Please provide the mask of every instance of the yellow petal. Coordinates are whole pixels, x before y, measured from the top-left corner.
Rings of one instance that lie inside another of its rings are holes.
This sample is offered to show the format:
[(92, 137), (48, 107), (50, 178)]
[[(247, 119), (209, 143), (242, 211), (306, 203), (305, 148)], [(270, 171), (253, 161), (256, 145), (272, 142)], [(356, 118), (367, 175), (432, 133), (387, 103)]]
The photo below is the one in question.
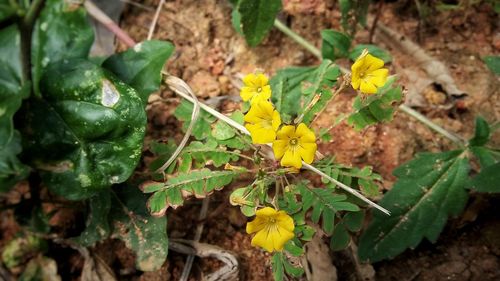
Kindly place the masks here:
[(261, 217), (257, 217), (252, 221), (247, 223), (246, 228), (246, 232), (249, 234), (263, 230), (266, 226), (268, 221), (267, 219)]
[(303, 143), (305, 144), (301, 144), (299, 149), (299, 153), (304, 162), (308, 163), (306, 164), (310, 164), (314, 161), (314, 157), (317, 149), (317, 144), (315, 143)]
[(366, 94), (373, 94), (377, 92), (377, 89), (375, 85), (371, 83), (367, 82), (364, 80), (362, 80), (360, 86), (360, 91)]
[(295, 135), (295, 126), (289, 125), (285, 125), (287, 126), (283, 126), (277, 133), (277, 138), (287, 140)]
[(252, 142), (256, 144), (264, 144), (271, 143), (275, 140), (276, 136), (276, 132), (271, 128), (265, 128), (261, 126), (263, 125), (257, 124), (251, 124), (249, 123), (244, 126), (248, 129), (250, 133), (252, 138)]
[(355, 75), (353, 74), (351, 78), (351, 87), (352, 85), (353, 89), (357, 90), (358, 89), (360, 85), (360, 81), (361, 81), (359, 77), (359, 75)]
[(258, 86), (260, 86), (256, 83), (258, 80), (258, 78), (255, 74), (251, 73), (250, 73), (243, 78), (243, 82), (245, 86), (255, 88)]
[(384, 68), (373, 71), (373, 72), (370, 73), (370, 82), (374, 84), (375, 86), (380, 87), (384, 85), (386, 83), (388, 75), (388, 69)]
[(268, 80), (267, 76), (261, 73), (258, 73), (256, 77), (258, 82), (257, 82), (259, 87), (263, 87), (267, 85), (268, 85)]
[(380, 59), (369, 54), (368, 54), (365, 59), (366, 59), (366, 64), (368, 67), (368, 72), (374, 71), (383, 67), (384, 65), (384, 64), (383, 60)]
[(292, 218), (284, 211), (279, 211), (277, 216), (276, 217), (276, 221), (279, 227), (291, 232), (295, 231), (294, 230), (294, 222)]
[(243, 100), (243, 101), (247, 101), (251, 99), (254, 95), (255, 94), (255, 90), (253, 88), (249, 87), (242, 87), (240, 93), (240, 95)]
[(278, 211), (277, 211), (273, 208), (269, 207), (265, 207), (256, 211), (256, 216), (272, 216), (277, 215)]
[(273, 246), (274, 250), (279, 251), (283, 250), (285, 243), (294, 237), (294, 233), (287, 230), (276, 225), (276, 226), (270, 229), (268, 237), (273, 243)]
[(287, 167), (294, 167), (298, 169), (300, 169), (302, 166), (302, 160), (300, 154), (296, 151), (291, 149), (287, 149), (289, 150), (286, 150), (280, 163), (281, 163), (282, 166)]
[(268, 232), (266, 228), (262, 230), (257, 232), (256, 234), (251, 241), (251, 245), (254, 246), (258, 246), (263, 248), (269, 252), (273, 252), (274, 250), (274, 244), (272, 240), (269, 236), (269, 230)]
[(281, 124), (281, 120), (280, 115), (278, 111), (274, 110), (273, 112), (272, 123), (272, 127), (276, 132)]
[(282, 158), (287, 149), (288, 144), (288, 140), (275, 140), (272, 146), (275, 157), (278, 160)]
[(296, 136), (300, 138), (300, 143), (304, 142), (308, 143), (315, 142), (316, 140), (316, 138), (314, 132), (307, 127), (304, 123), (300, 123), (297, 127), (295, 134)]

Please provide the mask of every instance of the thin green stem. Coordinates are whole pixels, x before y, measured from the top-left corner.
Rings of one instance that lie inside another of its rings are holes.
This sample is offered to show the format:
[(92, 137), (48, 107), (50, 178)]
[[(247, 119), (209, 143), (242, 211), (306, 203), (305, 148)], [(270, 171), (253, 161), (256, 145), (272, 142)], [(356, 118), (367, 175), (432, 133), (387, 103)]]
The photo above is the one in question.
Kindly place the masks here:
[[(460, 146), (464, 146), (464, 142), (461, 138), (439, 126), (423, 115), (416, 111), (405, 105), (400, 105), (399, 109), (405, 113), (413, 117), (427, 126)], [(305, 39), (290, 29), (288, 27), (278, 20), (275, 20), (274, 25), (275, 27), (287, 35), (292, 39), (311, 53), (320, 59), (322, 59), (321, 51)], [(345, 74), (350, 73), (347, 69), (340, 67), (341, 71)]]
[(293, 31), (280, 21), (277, 18), (274, 22), (274, 26), (282, 32), (284, 33), (315, 56), (321, 60), (322, 56), (321, 51), (305, 39)]

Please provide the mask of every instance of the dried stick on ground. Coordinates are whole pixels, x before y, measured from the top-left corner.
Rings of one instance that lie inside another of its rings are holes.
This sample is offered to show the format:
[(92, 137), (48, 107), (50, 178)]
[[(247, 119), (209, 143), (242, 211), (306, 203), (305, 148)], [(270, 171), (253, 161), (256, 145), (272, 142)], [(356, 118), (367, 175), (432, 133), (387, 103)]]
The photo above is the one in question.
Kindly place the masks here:
[(394, 30), (379, 22), (376, 27), (376, 35), (378, 36), (379, 40), (389, 45), (413, 58), (415, 63), (421, 68), (426, 71), (427, 75), (436, 82), (441, 85), (448, 95), (452, 95), (459, 96), (465, 93), (456, 86), (454, 79), (451, 76), (445, 64), (426, 53), (424, 49), (417, 44), (413, 42), (408, 38)]
[(239, 273), (239, 267), (237, 259), (233, 253), (213, 245), (186, 240), (178, 239), (171, 239), (169, 242), (169, 249), (181, 253), (189, 255), (195, 255), (199, 257), (208, 257), (215, 258), (225, 264), (217, 271), (204, 276), (203, 280), (210, 281), (214, 281), (218, 280), (222, 281), (229, 280), (236, 280)]

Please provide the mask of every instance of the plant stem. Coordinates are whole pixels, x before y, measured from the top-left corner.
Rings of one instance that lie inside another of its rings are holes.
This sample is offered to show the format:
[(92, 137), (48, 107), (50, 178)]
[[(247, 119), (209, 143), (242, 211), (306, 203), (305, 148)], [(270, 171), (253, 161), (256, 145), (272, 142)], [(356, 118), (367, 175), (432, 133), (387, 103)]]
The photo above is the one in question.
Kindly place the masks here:
[[(464, 141), (452, 133), (439, 126), (423, 115), (407, 106), (402, 104), (399, 107), (400, 110), (421, 122), (425, 125), (449, 139), (460, 146), (464, 146)], [(321, 52), (319, 49), (314, 46), (304, 38), (294, 32), (278, 20), (275, 20), (274, 25), (275, 27), (287, 35), (295, 41), (300, 45), (309, 51), (314, 55), (320, 59), (322, 59)], [(344, 68), (339, 66), (342, 72), (346, 74), (351, 72)]]
[(44, 0), (34, 0), (30, 6), (23, 20), (25, 26), (32, 26), (34, 23), (38, 14), (38, 13), (44, 2)]
[(21, 53), (23, 84), (31, 80), (31, 44), (32, 38), (33, 26), (38, 15), (44, 3), (44, 0), (34, 0), (30, 6), (24, 18), (19, 22)]
[(274, 22), (274, 26), (282, 32), (284, 33), (299, 44), (300, 45), (306, 49), (315, 56), (321, 60), (322, 56), (321, 51), (305, 39), (293, 31), (280, 21), (277, 18)]
[(405, 113), (413, 117), (427, 126), (437, 132), (444, 136), (455, 143), (460, 146), (464, 146), (464, 141), (459, 137), (452, 133), (439, 126), (423, 115), (415, 110), (403, 104), (399, 106), (399, 109)]

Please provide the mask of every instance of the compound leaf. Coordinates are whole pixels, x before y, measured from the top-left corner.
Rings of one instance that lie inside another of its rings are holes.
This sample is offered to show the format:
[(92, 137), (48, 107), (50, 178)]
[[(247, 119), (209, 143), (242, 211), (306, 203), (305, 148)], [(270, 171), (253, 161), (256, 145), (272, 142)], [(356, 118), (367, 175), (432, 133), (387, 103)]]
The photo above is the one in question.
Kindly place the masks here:
[[(211, 125), (216, 119), (215, 117), (202, 110), (200, 112), (192, 131), (192, 135), (198, 140), (202, 140), (210, 136), (211, 132)], [(182, 127), (184, 131), (187, 129), (192, 119), (191, 117), (193, 106), (189, 101), (183, 100), (177, 107), (174, 113), (175, 117), (184, 122)]]
[(276, 15), (282, 8), (281, 0), (239, 0), (238, 11), (241, 16), (240, 18), (241, 28), (247, 42), (251, 46), (255, 46), (261, 42), (273, 26)]
[(349, 56), (349, 50), (351, 43), (351, 38), (343, 33), (333, 30), (321, 30), (322, 41), (322, 45), (321, 50), (323, 59), (328, 59), (334, 61), (340, 58), (345, 58)]
[(449, 216), (456, 216), (460, 214), (466, 203), (468, 195), (464, 189), (469, 169), (468, 159), (463, 156), (463, 151), (458, 150), (441, 153), (426, 153), (418, 154), (415, 159), (397, 168), (393, 173), (398, 179), (392, 188), (383, 198), (379, 204), (391, 212), (390, 216), (375, 212), (374, 219), (360, 239), (359, 255), (362, 260), (367, 260), (374, 262), (394, 257), (408, 248), (414, 248), (425, 238), (434, 243), (444, 227)]

